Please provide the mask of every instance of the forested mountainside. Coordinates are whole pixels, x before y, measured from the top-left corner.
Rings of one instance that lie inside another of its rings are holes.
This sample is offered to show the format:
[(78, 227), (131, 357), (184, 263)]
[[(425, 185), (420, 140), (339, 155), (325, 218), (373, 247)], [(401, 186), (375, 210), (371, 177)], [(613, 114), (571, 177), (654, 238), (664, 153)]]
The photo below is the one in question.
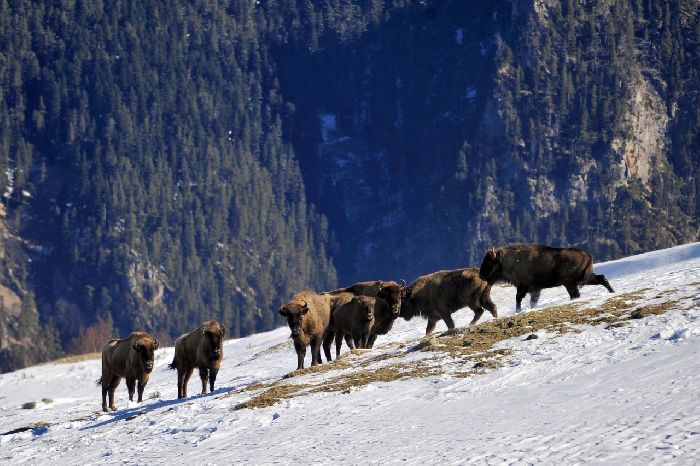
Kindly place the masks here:
[(486, 247), (519, 240), (582, 246), (601, 260), (698, 239), (700, 199), (699, 4), (695, 1), (531, 0), (493, 1), (307, 0), (196, 2), (143, 0), (135, 2), (0, 0), (0, 178), (2, 234), (0, 275), (0, 370), (12, 369), (67, 352), (97, 350), (108, 336), (124, 335), (139, 327), (167, 340), (211, 317), (226, 322), (233, 337), (281, 325), (276, 306), (300, 289), (326, 289), (360, 279), (409, 279), (437, 269), (478, 264)]

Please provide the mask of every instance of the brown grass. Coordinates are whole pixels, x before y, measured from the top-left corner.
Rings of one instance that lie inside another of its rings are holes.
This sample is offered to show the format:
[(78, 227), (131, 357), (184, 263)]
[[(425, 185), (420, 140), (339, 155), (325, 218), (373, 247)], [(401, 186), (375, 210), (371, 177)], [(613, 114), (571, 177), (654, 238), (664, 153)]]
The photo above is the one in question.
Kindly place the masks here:
[(64, 364), (80, 362), (88, 360), (99, 359), (101, 356), (101, 352), (92, 352), (90, 353), (80, 354), (76, 355), (72, 355), (64, 357), (51, 361), (53, 363)]
[(263, 408), (273, 405), (282, 399), (286, 399), (292, 397), (296, 393), (308, 387), (308, 384), (282, 384), (272, 386), (260, 394), (255, 396), (244, 402), (238, 404), (232, 409), (236, 410), (252, 408)]

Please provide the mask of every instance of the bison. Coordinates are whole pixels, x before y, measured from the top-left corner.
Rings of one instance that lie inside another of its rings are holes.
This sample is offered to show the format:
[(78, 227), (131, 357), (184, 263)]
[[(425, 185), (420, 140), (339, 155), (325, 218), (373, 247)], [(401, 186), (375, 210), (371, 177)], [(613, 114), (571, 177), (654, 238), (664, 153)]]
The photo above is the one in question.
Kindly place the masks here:
[(215, 382), (223, 357), (223, 339), (226, 334), (226, 327), (215, 320), (204, 321), (196, 330), (182, 335), (176, 339), (174, 358), (168, 367), (172, 370), (177, 369), (178, 398), (186, 398), (188, 382), (195, 368), (199, 369), (200, 376), (202, 383), (202, 394), (207, 394), (207, 378), (209, 382), (209, 389), (213, 392)]
[(391, 329), (395, 320), (399, 317), (401, 309), (401, 298), (403, 286), (399, 285), (394, 282), (390, 282), (377, 292), (374, 310), (374, 319), (371, 327), (367, 348), (372, 348), (378, 335), (386, 335)]
[(427, 318), (426, 336), (432, 333), (438, 321), (442, 319), (450, 330), (456, 327), (450, 314), (468, 305), (474, 312), (474, 317), (469, 325), (474, 325), (482, 315), (485, 309), (489, 311), (494, 318), (498, 318), (496, 305), (490, 299), (490, 285), (479, 277), (479, 271), (474, 268), (466, 268), (447, 271), (440, 271), (420, 277), (414, 283), (403, 289), (401, 301), (401, 316), (406, 320), (411, 320), (416, 314)]
[(541, 244), (522, 244), (509, 245), (498, 249), (492, 248), (488, 250), (482, 262), (479, 273), (480, 277), (492, 285), (498, 282), (507, 282), (516, 286), (516, 312), (521, 311), (521, 302), (527, 293), (530, 293), (531, 306), (535, 308), (542, 289), (565, 285), (571, 299), (580, 297), (579, 287), (587, 284), (605, 286), (610, 293), (614, 292), (605, 276), (593, 274), (593, 260), (591, 254), (583, 250), (575, 248), (557, 248)]
[(279, 313), (286, 318), (289, 326), (297, 355), (298, 361), (297, 369), (303, 369), (306, 347), (310, 345), (312, 354), (312, 367), (321, 363), (320, 349), (323, 341), (329, 332), (331, 309), (329, 296), (325, 296), (309, 291), (303, 291), (293, 296), (291, 300), (280, 308)]
[[(323, 343), (324, 353), (330, 362), (330, 346), (334, 337), (334, 310), (347, 303), (356, 296), (376, 297), (380, 301), (378, 310), (375, 314), (375, 320), (370, 331), (370, 336), (367, 344), (371, 349), (378, 334), (386, 334), (391, 328), (395, 319), (398, 315), (400, 310), (400, 294), (405, 282), (401, 285), (393, 281), (376, 280), (360, 282), (348, 287), (322, 293), (330, 299), (331, 309), (331, 320), (328, 334)], [(349, 335), (346, 333), (346, 342), (349, 348), (354, 346)]]
[[(342, 344), (343, 337), (345, 337), (349, 347), (352, 349), (357, 348), (367, 348), (368, 342), (370, 335), (370, 329), (375, 319), (374, 314), (374, 310), (376, 299), (365, 296), (354, 296), (352, 299), (333, 310), (333, 331), (335, 336), (336, 348), (336, 357), (339, 356)], [(347, 335), (351, 335), (353, 341), (347, 340)]]
[[(138, 381), (138, 402), (142, 402), (143, 392), (154, 366), (154, 352), (159, 346), (158, 340), (145, 332), (133, 332), (125, 339), (111, 339), (104, 346), (102, 352), (102, 375), (96, 384), (102, 386), (102, 409), (106, 412), (110, 409), (114, 411), (117, 409), (114, 403), (114, 393), (122, 378), (125, 378), (129, 394), (129, 400), (133, 401), (136, 381)], [(107, 403), (107, 393), (109, 393), (109, 407)]]

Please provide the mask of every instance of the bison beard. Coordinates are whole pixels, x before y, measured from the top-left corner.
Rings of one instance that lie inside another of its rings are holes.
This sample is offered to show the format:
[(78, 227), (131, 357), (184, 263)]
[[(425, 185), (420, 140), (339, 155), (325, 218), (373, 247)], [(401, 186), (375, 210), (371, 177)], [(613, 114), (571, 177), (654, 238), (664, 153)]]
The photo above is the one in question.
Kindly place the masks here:
[(606, 287), (610, 293), (614, 292), (605, 276), (594, 274), (592, 268), (593, 260), (591, 255), (586, 251), (574, 248), (556, 248), (540, 244), (513, 244), (498, 249), (492, 248), (488, 250), (482, 262), (479, 272), (480, 277), (492, 285), (499, 282), (506, 282), (516, 286), (516, 312), (520, 312), (522, 299), (529, 293), (531, 306), (535, 307), (542, 289), (560, 286), (565, 286), (571, 299), (580, 297), (579, 287), (585, 285), (601, 285)]

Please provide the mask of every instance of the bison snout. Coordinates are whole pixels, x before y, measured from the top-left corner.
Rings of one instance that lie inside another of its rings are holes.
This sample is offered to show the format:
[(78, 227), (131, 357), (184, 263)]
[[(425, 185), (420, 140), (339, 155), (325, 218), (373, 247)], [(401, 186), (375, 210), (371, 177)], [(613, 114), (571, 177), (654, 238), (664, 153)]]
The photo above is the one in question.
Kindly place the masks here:
[(152, 372), (154, 363), (151, 361), (145, 363), (145, 369), (147, 373), (148, 373)]
[(291, 334), (293, 338), (296, 337), (300, 336), (301, 332), (299, 329), (296, 329), (292, 330)]
[(221, 351), (219, 350), (214, 350), (212, 353), (212, 359), (218, 359), (221, 355)]

